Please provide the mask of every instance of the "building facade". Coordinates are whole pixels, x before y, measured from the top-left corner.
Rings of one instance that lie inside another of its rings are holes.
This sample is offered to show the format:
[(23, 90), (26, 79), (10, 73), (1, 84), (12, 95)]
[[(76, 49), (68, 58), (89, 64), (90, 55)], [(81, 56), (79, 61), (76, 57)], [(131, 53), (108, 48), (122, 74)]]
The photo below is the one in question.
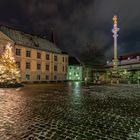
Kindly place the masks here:
[[(132, 53), (119, 56), (118, 61), (119, 59), (118, 66), (118, 70), (120, 73), (121, 79), (120, 77), (120, 82), (124, 83), (128, 82), (126, 83), (140, 83), (140, 52), (135, 52), (137, 53)], [(108, 71), (110, 70), (108, 69), (111, 69), (113, 64), (111, 63), (113, 62), (108, 62), (107, 66), (108, 66), (107, 72)]]
[(69, 65), (68, 67), (68, 71), (67, 80), (74, 81), (82, 81), (83, 79), (83, 67), (78, 65)]
[(74, 57), (69, 57), (68, 71), (67, 76), (67, 80), (72, 81), (82, 81), (83, 79), (83, 67), (79, 61)]
[(21, 73), (21, 82), (25, 82), (30, 81), (30, 82), (49, 81), (62, 81), (66, 80), (67, 73), (68, 59), (68, 55), (64, 53), (52, 43), (45, 39), (35, 36), (18, 31), (4, 26), (0, 26), (0, 54), (2, 54), (5, 49), (5, 46), (10, 42), (13, 47), (13, 51), (15, 56), (16, 62), (20, 69)]
[(84, 73), (83, 71), (84, 75), (84, 81), (88, 83), (89, 82), (93, 82), (93, 73), (94, 75), (93, 71), (93, 67), (88, 65), (84, 65)]

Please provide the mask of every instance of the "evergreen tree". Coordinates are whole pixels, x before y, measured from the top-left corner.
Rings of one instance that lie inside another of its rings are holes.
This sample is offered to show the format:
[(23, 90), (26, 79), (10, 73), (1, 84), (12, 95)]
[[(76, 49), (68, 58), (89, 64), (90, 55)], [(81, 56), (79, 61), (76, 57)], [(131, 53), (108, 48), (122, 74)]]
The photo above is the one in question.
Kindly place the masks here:
[(19, 83), (20, 76), (20, 72), (16, 63), (12, 49), (12, 46), (9, 44), (7, 44), (7, 45), (4, 52), (1, 57), (0, 60), (0, 83), (8, 84), (13, 83)]

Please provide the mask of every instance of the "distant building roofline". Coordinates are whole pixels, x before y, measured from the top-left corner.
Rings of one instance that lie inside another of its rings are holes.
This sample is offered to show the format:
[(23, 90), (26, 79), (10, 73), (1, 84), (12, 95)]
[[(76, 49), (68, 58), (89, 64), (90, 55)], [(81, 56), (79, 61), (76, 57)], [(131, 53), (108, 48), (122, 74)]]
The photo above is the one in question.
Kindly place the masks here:
[(82, 64), (76, 57), (70, 56), (69, 57), (69, 65), (82, 65)]
[(129, 58), (131, 59), (132, 58), (137, 58), (135, 57), (140, 56), (140, 52), (133, 52), (131, 53), (127, 53), (119, 56), (118, 59), (121, 60), (125, 60)]

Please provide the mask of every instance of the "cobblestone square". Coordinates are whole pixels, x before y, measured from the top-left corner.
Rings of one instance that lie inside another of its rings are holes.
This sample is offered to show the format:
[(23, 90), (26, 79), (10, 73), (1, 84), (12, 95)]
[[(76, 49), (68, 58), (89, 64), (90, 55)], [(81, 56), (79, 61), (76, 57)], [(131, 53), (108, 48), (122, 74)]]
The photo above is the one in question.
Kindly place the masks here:
[(140, 140), (140, 85), (104, 85), (100, 86), (96, 85), (84, 86), (77, 82), (73, 83), (43, 84), (25, 85), (25, 87), (14, 89), (0, 89), (0, 140), (97, 140)]

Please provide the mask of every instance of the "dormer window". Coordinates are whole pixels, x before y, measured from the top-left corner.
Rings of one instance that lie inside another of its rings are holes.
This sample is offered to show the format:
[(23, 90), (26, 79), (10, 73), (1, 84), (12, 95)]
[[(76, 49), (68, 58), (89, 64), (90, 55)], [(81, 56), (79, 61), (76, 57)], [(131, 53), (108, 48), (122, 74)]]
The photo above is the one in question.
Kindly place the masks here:
[(34, 45), (35, 43), (35, 47), (39, 47), (39, 43), (35, 42)]

